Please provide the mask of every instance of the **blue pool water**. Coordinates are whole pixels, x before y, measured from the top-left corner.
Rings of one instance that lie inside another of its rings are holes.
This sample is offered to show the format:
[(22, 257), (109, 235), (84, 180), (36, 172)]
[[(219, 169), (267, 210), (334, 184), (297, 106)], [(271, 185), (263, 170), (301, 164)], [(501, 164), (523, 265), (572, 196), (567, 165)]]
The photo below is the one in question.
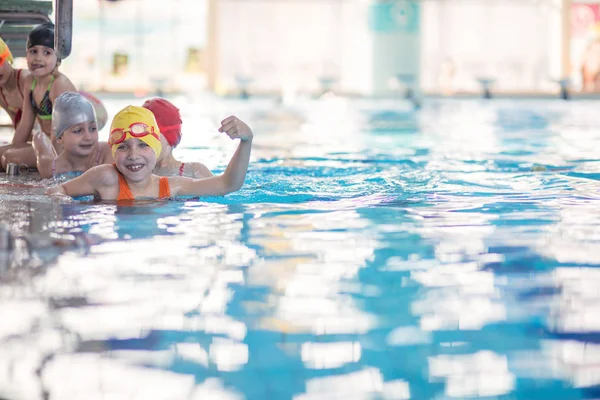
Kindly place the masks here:
[[(216, 172), (223, 170), (236, 145), (216, 133), (217, 121), (232, 112), (250, 123), (256, 135), (250, 170), (243, 190), (225, 197), (142, 203), (135, 206), (49, 200), (40, 188), (23, 188), (13, 183), (31, 182), (31, 177), (0, 179), (0, 215), (14, 234), (27, 237), (31, 247), (18, 240), (14, 251), (0, 251), (0, 398), (11, 399), (367, 399), (591, 399), (600, 397), (600, 161), (600, 117), (596, 102), (533, 100), (429, 100), (419, 112), (401, 102), (328, 99), (283, 106), (270, 101), (179, 101), (184, 111), (184, 139), (177, 155), (186, 160), (201, 160)], [(57, 248), (52, 237), (86, 234), (93, 238), (95, 244)], [(127, 101), (113, 100), (108, 105), (112, 114)]]

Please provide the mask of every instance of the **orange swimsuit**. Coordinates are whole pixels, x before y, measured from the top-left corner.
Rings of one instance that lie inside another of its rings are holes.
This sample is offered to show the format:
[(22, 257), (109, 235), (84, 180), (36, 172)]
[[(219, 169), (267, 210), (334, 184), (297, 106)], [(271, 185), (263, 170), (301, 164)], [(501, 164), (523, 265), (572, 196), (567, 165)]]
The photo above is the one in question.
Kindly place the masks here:
[[(132, 193), (125, 179), (122, 174), (118, 171), (119, 183), (119, 191), (117, 201), (126, 200), (136, 200)], [(158, 198), (165, 198), (170, 197), (170, 188), (169, 184), (168, 177), (160, 177), (159, 186), (159, 194)]]

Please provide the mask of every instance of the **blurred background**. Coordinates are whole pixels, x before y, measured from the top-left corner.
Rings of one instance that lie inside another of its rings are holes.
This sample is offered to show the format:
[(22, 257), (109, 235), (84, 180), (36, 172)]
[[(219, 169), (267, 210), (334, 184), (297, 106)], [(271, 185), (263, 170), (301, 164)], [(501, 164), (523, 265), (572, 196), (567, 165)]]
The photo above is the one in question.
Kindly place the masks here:
[(288, 96), (300, 94), (317, 94), (330, 89), (342, 94), (364, 96), (386, 96), (408, 89), (428, 94), (449, 95), (479, 93), (486, 84), (499, 94), (554, 94), (560, 91), (560, 80), (568, 80), (574, 92), (597, 92), (600, 88), (600, 5), (597, 1), (547, 0), (240, 0), (170, 0), (168, 7), (163, 0), (77, 0), (74, 6), (73, 51), (61, 68), (82, 90), (142, 93), (149, 90), (172, 92), (194, 92), (208, 90), (221, 95), (230, 95), (242, 92)]

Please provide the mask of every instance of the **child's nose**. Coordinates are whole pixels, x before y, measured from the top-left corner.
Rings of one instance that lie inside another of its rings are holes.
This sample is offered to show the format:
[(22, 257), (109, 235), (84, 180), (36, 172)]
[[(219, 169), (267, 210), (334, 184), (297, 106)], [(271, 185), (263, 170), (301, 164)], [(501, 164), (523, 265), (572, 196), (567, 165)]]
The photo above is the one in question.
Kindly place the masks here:
[(138, 150), (136, 146), (131, 146), (129, 149), (128, 157), (131, 159), (132, 159), (136, 158), (138, 154)]

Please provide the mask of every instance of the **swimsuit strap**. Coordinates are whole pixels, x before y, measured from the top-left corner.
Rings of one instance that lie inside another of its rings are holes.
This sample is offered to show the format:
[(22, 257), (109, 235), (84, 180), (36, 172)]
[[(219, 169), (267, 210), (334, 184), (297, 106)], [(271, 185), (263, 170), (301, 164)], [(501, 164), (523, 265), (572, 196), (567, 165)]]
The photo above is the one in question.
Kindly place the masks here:
[(53, 74), (52, 76), (49, 83), (47, 87), (47, 92), (49, 93), (51, 89), (51, 87), (55, 79), (55, 77)]
[(159, 197), (160, 199), (165, 198), (167, 198), (171, 196), (170, 191), (170, 189), (168, 177), (161, 177), (159, 181)]
[(24, 96), (22, 90), (20, 86), (20, 77), (22, 70), (23, 69), (17, 69), (17, 86), (22, 99)]
[(37, 84), (37, 77), (34, 77), (32, 84), (30, 95), (30, 100), (35, 113), (37, 114), (40, 119), (45, 120), (52, 120), (52, 103), (50, 99), (50, 93), (51, 87), (55, 79), (54, 74), (51, 78), (46, 91), (43, 96), (42, 100), (40, 101), (39, 106), (35, 102), (33, 92)]
[[(117, 168), (118, 177), (119, 181), (119, 190), (118, 195), (116, 200), (118, 201), (123, 200), (135, 200), (135, 198), (132, 193), (127, 183), (127, 182), (121, 173)], [(113, 164), (115, 167), (116, 168), (116, 164)]]
[[(122, 174), (117, 170), (119, 181), (119, 192), (116, 201), (127, 200), (136, 200), (132, 193), (129, 187), (127, 182)], [(159, 180), (159, 198), (167, 198), (171, 196), (169, 182), (168, 177), (161, 177)], [(117, 167), (113, 162), (113, 166)]]
[[(54, 81), (56, 77), (53, 75), (52, 75), (49, 83), (47, 87), (47, 91), (50, 91), (52, 84)], [(34, 77), (32, 83), (31, 89), (32, 91), (34, 90), (36, 85), (37, 85), (37, 77)]]
[(179, 176), (183, 176), (184, 169), (185, 163), (182, 162), (179, 169)]

